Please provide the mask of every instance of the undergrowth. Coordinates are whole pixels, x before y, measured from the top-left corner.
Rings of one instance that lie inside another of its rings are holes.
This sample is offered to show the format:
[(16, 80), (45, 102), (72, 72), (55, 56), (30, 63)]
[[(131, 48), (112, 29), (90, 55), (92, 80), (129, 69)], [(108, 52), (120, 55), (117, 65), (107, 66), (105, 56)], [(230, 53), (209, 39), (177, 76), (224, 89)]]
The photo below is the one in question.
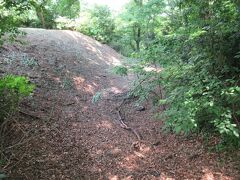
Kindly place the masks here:
[(8, 115), (13, 113), (13, 112), (17, 110), (18, 105), (20, 101), (23, 97), (29, 96), (32, 91), (33, 91), (34, 85), (30, 84), (26, 78), (21, 76), (7, 75), (0, 79), (0, 99), (1, 103), (0, 114), (0, 124), (6, 119)]

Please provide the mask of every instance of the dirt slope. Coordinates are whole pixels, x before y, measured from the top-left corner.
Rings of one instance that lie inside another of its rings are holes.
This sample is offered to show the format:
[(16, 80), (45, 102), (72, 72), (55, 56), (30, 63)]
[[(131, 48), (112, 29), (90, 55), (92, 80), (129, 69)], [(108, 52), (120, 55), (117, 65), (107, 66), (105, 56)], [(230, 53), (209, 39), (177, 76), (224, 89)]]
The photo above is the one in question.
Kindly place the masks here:
[[(10, 179), (44, 180), (49, 179), (63, 180), (70, 179), (74, 180), (91, 179), (177, 179), (239, 179), (239, 161), (224, 158), (224, 154), (213, 153), (203, 148), (204, 141), (199, 137), (184, 137), (160, 133), (161, 122), (151, 118), (151, 104), (144, 104), (146, 111), (136, 111), (132, 100), (128, 101), (123, 108), (126, 118), (125, 122), (136, 130), (142, 137), (142, 142), (137, 142), (136, 136), (130, 131), (121, 128), (116, 110), (122, 101), (121, 97), (128, 89), (128, 79), (112, 75), (109, 70), (114, 66), (121, 63), (122, 57), (109, 47), (77, 32), (36, 29), (23, 29), (28, 35), (22, 39), (27, 43), (18, 46), (6, 45), (0, 54), (1, 71), (28, 76), (31, 81), (37, 85), (33, 95), (22, 103), (20, 112), (15, 121), (10, 127), (9, 133), (3, 141), (5, 148), (3, 152), (7, 158), (6, 163), (1, 167), (2, 171), (10, 175)], [(101, 92), (103, 98), (96, 104), (92, 104), (92, 97), (97, 92)]]

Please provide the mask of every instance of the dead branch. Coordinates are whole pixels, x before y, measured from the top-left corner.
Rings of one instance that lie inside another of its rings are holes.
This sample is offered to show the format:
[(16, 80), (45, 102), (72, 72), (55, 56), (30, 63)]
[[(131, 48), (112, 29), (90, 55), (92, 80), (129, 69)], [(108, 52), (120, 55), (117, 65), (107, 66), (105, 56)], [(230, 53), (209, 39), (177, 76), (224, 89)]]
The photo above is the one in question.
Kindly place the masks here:
[(141, 141), (142, 139), (142, 138), (136, 130), (130, 127), (124, 122), (124, 118), (121, 112), (121, 107), (124, 103), (126, 99), (124, 99), (118, 108), (116, 108), (118, 116), (118, 119), (120, 123), (120, 125), (122, 128), (130, 131), (137, 137), (138, 141)]
[(29, 116), (35, 119), (42, 119), (36, 115), (33, 114), (28, 112), (25, 112), (21, 110), (19, 110), (19, 114), (20, 113), (24, 115)]

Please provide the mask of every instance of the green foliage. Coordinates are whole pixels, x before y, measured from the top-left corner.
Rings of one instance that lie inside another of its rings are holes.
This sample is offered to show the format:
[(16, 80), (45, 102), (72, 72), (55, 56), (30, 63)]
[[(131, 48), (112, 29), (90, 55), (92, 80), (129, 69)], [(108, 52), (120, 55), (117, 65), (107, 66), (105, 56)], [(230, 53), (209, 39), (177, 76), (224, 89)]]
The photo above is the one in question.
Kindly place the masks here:
[(77, 30), (96, 39), (97, 40), (104, 43), (108, 43), (112, 40), (114, 31), (115, 25), (110, 9), (106, 6), (95, 5), (92, 9), (88, 9), (87, 11), (83, 12), (82, 17), (80, 17), (84, 20), (78, 25)]
[(50, 29), (55, 27), (54, 14), (53, 9), (54, 3), (50, 0), (36, 1), (38, 0), (30, 0), (29, 3), (31, 6), (31, 10), (34, 11), (37, 17), (40, 24), (39, 25), (43, 28), (48, 28)]
[[(23, 19), (23, 23), (22, 21), (21, 25), (29, 27), (40, 27), (49, 29), (56, 28), (57, 25), (60, 17), (65, 18), (70, 20), (75, 18), (79, 16), (80, 10), (80, 1), (78, 0), (41, 0), (43, 1), (35, 0), (29, 0), (24, 2), (29, 5), (28, 6), (28, 10), (26, 14), (21, 14), (20, 18), (21, 16)], [(59, 23), (63, 24), (63, 21)]]
[(66, 77), (62, 80), (62, 85), (60, 86), (64, 89), (69, 89), (73, 87), (71, 80)]
[[(127, 6), (123, 15), (121, 15), (121, 20), (123, 25), (119, 31), (123, 35), (119, 42), (125, 42), (124, 46), (131, 47), (133, 51), (127, 54), (133, 57), (140, 59), (135, 66), (128, 66), (138, 77), (132, 92), (142, 100), (146, 99), (150, 96), (154, 95), (153, 100), (155, 107), (164, 106), (168, 108), (160, 115), (164, 120), (165, 128), (170, 129), (178, 133), (206, 132), (217, 133), (225, 140), (239, 146), (240, 120), (240, 80), (239, 44), (240, 40), (239, 30), (240, 28), (240, 15), (239, 10), (240, 4), (236, 1), (221, 0), (217, 1), (200, 0), (196, 1), (187, 0), (177, 1), (169, 1), (166, 5), (160, 0), (150, 0), (142, 2), (141, 7), (133, 1)], [(140, 51), (138, 52), (133, 42), (137, 43), (132, 28), (141, 28), (141, 34)], [(154, 67), (155, 71), (147, 71), (145, 67)], [(122, 68), (114, 70), (121, 73)]]
[(32, 91), (34, 87), (33, 85), (29, 85), (27, 79), (24, 77), (19, 76), (7, 75), (0, 79), (0, 90), (2, 91), (6, 89), (9, 91), (10, 91), (14, 92), (18, 94), (21, 99), (22, 96), (26, 96), (29, 95)]
[(131, 0), (127, 5), (126, 3), (125, 9), (117, 16), (116, 21), (117, 26), (115, 32), (114, 40), (111, 44), (112, 46), (126, 56), (132, 55), (136, 52), (140, 51), (143, 47), (155, 39), (156, 31), (161, 23), (162, 17), (158, 15), (160, 14), (164, 6), (164, 2), (159, 0), (152, 0), (144, 1), (140, 0), (140, 1)]
[[(215, 131), (226, 137), (239, 138), (239, 113), (238, 111), (240, 102), (239, 81), (240, 64), (234, 59), (234, 55), (239, 51), (238, 43), (240, 39), (238, 34), (239, 24), (237, 20), (239, 16), (236, 12), (234, 3), (222, 0), (212, 4), (198, 2), (189, 2), (185, 1), (180, 5), (174, 5), (177, 7), (181, 6), (181, 12), (177, 12), (172, 18), (180, 14), (183, 22), (185, 21), (189, 22), (183, 28), (181, 24), (176, 23), (172, 31), (173, 34), (169, 34), (168, 37), (175, 41), (175, 45), (169, 44), (164, 44), (170, 48), (174, 47), (174, 53), (178, 55), (176, 59), (176, 63), (170, 65), (172, 67), (167, 66), (163, 75), (167, 81), (162, 83), (165, 88), (168, 95), (167, 102), (171, 107), (164, 113), (168, 119), (165, 125), (172, 126), (176, 132), (187, 132), (196, 130)], [(192, 12), (186, 11), (190, 6), (196, 10)], [(188, 13), (188, 17), (184, 17), (184, 13)], [(166, 43), (172, 42), (167, 39)], [(201, 12), (204, 7), (205, 12)], [(220, 6), (224, 5), (224, 9)]]
[(55, 19), (57, 29), (66, 30), (72, 30), (76, 29), (76, 24), (78, 23), (73, 20), (69, 19), (65, 17), (59, 17)]
[(101, 97), (101, 93), (100, 92), (96, 92), (96, 93), (92, 98), (92, 103), (94, 104), (98, 103), (97, 102)]
[[(4, 41), (13, 41), (19, 33), (19, 32), (16, 27), (20, 25), (22, 21), (22, 16), (21, 18), (20, 14), (25, 11), (28, 7), (25, 3), (15, 3), (9, 0), (5, 0), (7, 1), (0, 1), (0, 46), (2, 45)], [(3, 37), (7, 32), (8, 34), (8, 38), (3, 39)], [(21, 2), (23, 2), (22, 0)]]
[(0, 125), (4, 120), (5, 118), (15, 111), (18, 105), (18, 104), (23, 97), (30, 95), (34, 88), (34, 85), (29, 84), (27, 79), (24, 77), (18, 76), (9, 75), (2, 77), (0, 80), (0, 99), (1, 103), (0, 114)]
[(112, 70), (114, 74), (121, 75), (122, 76), (126, 76), (128, 73), (127, 74), (128, 70), (126, 67), (122, 66), (115, 66)]
[(80, 1), (78, 0), (57, 0), (53, 7), (53, 10), (55, 14), (55, 16), (59, 16), (64, 17), (71, 19), (75, 18), (79, 15), (80, 11)]

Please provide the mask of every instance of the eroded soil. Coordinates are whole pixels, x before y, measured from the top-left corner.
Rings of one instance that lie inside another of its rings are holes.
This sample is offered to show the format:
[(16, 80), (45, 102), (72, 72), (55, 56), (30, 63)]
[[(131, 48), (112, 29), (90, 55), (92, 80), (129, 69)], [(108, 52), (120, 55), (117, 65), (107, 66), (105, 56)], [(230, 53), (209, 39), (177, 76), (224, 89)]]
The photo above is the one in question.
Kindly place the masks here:
[[(109, 47), (77, 32), (36, 29), (23, 29), (28, 34), (23, 39), (25, 43), (21, 45), (5, 45), (0, 54), (0, 65), (1, 73), (10, 73), (28, 76), (36, 86), (32, 97), (25, 99), (20, 106), (20, 112), (15, 116), (14, 123), (8, 126), (8, 130), (2, 140), (4, 147), (3, 153), (6, 157), (5, 161), (1, 166), (1, 171), (9, 175), (9, 179), (44, 180), (49, 179), (53, 180), (110, 179), (114, 180), (121, 179), (240, 179), (240, 168), (239, 153), (234, 152), (234, 158), (226, 158), (225, 154), (213, 152), (206, 148), (206, 142), (200, 137), (187, 137), (161, 133), (160, 129), (162, 125), (161, 121), (152, 118), (151, 103), (144, 103), (145, 111), (136, 111), (134, 100), (129, 100), (124, 105), (125, 123), (136, 130), (142, 137), (142, 142), (137, 142), (136, 136), (131, 132), (121, 127), (116, 109), (122, 102), (121, 96), (128, 92), (130, 78), (124, 78), (113, 75), (110, 71), (113, 66), (120, 64), (123, 58)], [(92, 103), (92, 98), (97, 92), (101, 92), (101, 98), (96, 104)], [(217, 140), (213, 138), (207, 143), (214, 144)]]

